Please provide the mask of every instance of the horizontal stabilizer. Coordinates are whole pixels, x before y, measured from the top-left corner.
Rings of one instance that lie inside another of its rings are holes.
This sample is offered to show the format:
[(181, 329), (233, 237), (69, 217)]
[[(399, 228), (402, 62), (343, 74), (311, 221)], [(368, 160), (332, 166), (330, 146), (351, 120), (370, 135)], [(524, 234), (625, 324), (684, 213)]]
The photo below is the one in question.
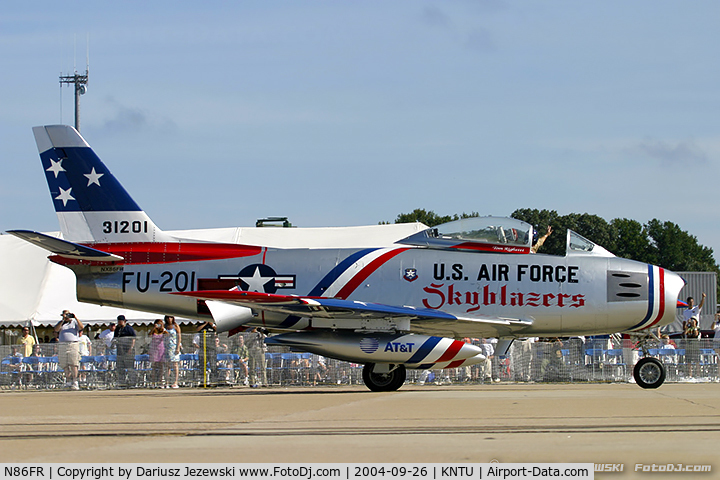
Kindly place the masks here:
[(33, 231), (25, 230), (13, 230), (6, 232), (60, 256), (67, 258), (99, 262), (112, 262), (123, 261), (123, 257), (98, 250), (54, 237)]

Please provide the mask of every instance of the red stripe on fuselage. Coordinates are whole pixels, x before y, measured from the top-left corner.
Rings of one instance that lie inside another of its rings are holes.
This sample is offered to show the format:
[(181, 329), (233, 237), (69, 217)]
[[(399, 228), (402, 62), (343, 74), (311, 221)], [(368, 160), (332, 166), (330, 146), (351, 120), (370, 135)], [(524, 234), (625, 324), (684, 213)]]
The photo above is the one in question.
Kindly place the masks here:
[(464, 359), (462, 359), (450, 363), (447, 367), (444, 368), (449, 369), (456, 368), (460, 366), (461, 366), (464, 361)]
[(438, 363), (452, 360), (455, 356), (458, 353), (465, 343), (461, 341), (455, 340), (453, 342), (443, 354), (436, 362)]
[(55, 255), (50, 257), (52, 261), (63, 265), (86, 264), (106, 265), (157, 264), (198, 261), (226, 259), (252, 256), (261, 253), (261, 247), (234, 244), (212, 243), (159, 242), (139, 242), (141, 243), (84, 244), (87, 246), (102, 251), (122, 256), (125, 260), (117, 262), (98, 262), (70, 259)]
[(659, 268), (658, 283), (659, 297), (659, 308), (657, 318), (646, 328), (652, 327), (660, 321), (664, 315), (665, 307), (665, 285), (664, 283), (665, 277), (663, 268)]
[(345, 299), (354, 292), (355, 289), (366, 279), (380, 267), (395, 256), (409, 249), (410, 248), (398, 248), (382, 255), (372, 261), (359, 272), (343, 287), (339, 291), (335, 298)]

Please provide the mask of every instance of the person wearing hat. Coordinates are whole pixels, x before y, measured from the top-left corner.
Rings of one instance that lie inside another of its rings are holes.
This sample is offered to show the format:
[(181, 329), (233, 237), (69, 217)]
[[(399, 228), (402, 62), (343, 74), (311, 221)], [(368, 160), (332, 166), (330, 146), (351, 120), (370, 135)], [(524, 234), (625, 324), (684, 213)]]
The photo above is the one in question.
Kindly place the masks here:
[(80, 332), (84, 327), (82, 323), (74, 314), (67, 310), (62, 311), (62, 319), (55, 325), (54, 330), (58, 335), (58, 340), (60, 343), (60, 347), (58, 356), (59, 364), (65, 373), (66, 379), (66, 386), (74, 390), (79, 390), (78, 379), (78, 372), (80, 360), (79, 345), (79, 340)]
[(124, 387), (134, 383), (134, 349), (136, 338), (136, 333), (132, 327), (127, 324), (124, 314), (117, 317), (117, 326), (114, 333), (114, 339), (117, 350), (117, 361), (116, 363), (119, 374), (118, 378), (119, 386)]

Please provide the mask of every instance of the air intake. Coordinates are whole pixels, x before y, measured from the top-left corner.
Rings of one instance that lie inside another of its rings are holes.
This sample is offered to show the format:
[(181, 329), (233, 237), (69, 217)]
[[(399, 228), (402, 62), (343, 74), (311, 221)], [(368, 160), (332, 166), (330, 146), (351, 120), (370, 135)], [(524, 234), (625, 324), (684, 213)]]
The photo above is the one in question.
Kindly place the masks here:
[(647, 273), (608, 271), (607, 280), (607, 302), (644, 301), (648, 299), (648, 278)]

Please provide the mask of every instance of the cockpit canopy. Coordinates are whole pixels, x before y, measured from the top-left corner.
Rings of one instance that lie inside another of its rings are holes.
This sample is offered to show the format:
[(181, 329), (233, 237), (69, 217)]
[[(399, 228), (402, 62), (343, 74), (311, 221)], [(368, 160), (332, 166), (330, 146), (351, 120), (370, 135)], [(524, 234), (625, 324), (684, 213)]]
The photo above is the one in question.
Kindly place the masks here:
[(566, 255), (591, 255), (612, 257), (614, 255), (602, 247), (583, 237), (572, 230), (567, 230), (566, 251)]
[(418, 233), (399, 242), (406, 244), (427, 246), (433, 248), (447, 248), (484, 251), (503, 253), (529, 253), (532, 245), (532, 236), (533, 228), (530, 224), (513, 218), (503, 217), (485, 216), (487, 217), (471, 217), (443, 224)]
[[(443, 224), (417, 233), (399, 242), (403, 244), (421, 246), (432, 248), (466, 250), (501, 253), (527, 254), (532, 252), (534, 229), (531, 225), (523, 221), (507, 217), (485, 216), (467, 218)], [(566, 255), (588, 255), (613, 256), (610, 252), (568, 229), (566, 240)]]
[(511, 245), (521, 247), (531, 247), (533, 227), (527, 223), (513, 218), (489, 216), (485, 217), (475, 217), (463, 219), (439, 225), (434, 229), (436, 238), (457, 240), (502, 245)]

